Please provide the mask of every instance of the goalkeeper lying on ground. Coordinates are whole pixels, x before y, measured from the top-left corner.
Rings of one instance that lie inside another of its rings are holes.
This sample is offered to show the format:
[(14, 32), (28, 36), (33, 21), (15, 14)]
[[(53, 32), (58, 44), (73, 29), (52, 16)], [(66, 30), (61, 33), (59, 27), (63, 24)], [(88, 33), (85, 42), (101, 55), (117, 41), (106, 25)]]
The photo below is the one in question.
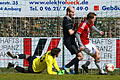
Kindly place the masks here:
[[(10, 53), (10, 51), (7, 52), (7, 55), (14, 59), (16, 58), (17, 59), (27, 59), (29, 63), (28, 69), (27, 70), (22, 67), (19, 66), (15, 64), (13, 64), (9, 62), (7, 68), (9, 68), (14, 67), (18, 72), (27, 73), (40, 73), (46, 69), (47, 69), (48, 74), (56, 74), (60, 75), (64, 74), (64, 70), (60, 70), (58, 64), (57, 66), (56, 57), (58, 57), (59, 54), (61, 50), (58, 48), (53, 48), (52, 50), (47, 52), (40, 58), (36, 57), (37, 56), (33, 56), (22, 54), (18, 54), (20, 55), (15, 56)], [(58, 72), (53, 71), (52, 69), (53, 65), (54, 67), (57, 71)]]

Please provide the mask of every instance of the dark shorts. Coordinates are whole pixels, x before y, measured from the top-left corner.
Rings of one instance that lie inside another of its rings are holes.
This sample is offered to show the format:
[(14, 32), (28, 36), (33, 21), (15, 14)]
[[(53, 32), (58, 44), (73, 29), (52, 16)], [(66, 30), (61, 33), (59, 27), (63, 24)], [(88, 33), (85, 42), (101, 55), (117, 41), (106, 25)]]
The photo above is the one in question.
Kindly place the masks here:
[(68, 44), (66, 43), (63, 45), (65, 45), (68, 50), (69, 50), (72, 55), (74, 54), (78, 54), (80, 51), (78, 48), (77, 44), (76, 43), (72, 44)]
[(29, 56), (31, 57), (27, 57), (29, 58), (27, 59), (29, 63), (28, 70), (29, 72), (34, 73), (33, 69), (32, 68), (33, 60), (37, 57), (33, 56)]

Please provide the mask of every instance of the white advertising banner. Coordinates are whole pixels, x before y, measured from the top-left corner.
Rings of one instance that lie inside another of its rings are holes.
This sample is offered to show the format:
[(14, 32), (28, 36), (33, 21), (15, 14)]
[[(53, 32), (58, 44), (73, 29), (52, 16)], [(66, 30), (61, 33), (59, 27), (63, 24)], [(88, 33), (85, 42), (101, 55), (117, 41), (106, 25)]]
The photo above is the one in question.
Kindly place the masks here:
[(69, 6), (73, 6), (75, 8), (76, 12), (76, 16), (79, 17), (84, 17), (86, 16), (88, 12), (94, 12), (100, 17), (120, 17), (120, 1), (118, 0), (0, 0), (0, 17), (61, 17), (65, 16), (66, 12), (66, 8)]
[[(92, 41), (91, 42), (100, 50), (101, 60), (100, 58), (101, 64), (100, 62), (101, 66), (103, 66), (105, 69), (105, 65), (109, 63), (111, 63), (115, 65), (116, 67), (116, 39), (110, 38), (94, 38), (90, 40)], [(66, 64), (76, 56), (70, 54), (70, 53), (65, 47), (65, 64)], [(79, 66), (81, 69), (81, 65), (83, 65), (87, 60), (88, 62), (88, 57), (90, 57), (90, 56), (83, 52), (84, 58), (83, 60), (79, 62)], [(91, 56), (91, 61), (90, 59), (91, 65), (90, 63), (89, 68), (92, 68), (97, 69), (97, 68), (94, 62), (94, 60)]]
[[(96, 45), (96, 46), (100, 51), (101, 60), (100, 58), (101, 61), (101, 66), (105, 67), (106, 64), (110, 63), (114, 64), (115, 67), (116, 65), (116, 39), (110, 38), (93, 38), (95, 39), (91, 39), (91, 42)], [(93, 63), (91, 66), (91, 68), (95, 68), (96, 66), (95, 67)]]
[[(57, 57), (58, 64), (61, 68), (62, 66), (62, 38), (52, 37), (54, 38), (50, 37), (0, 37), (0, 67), (7, 67), (9, 61), (10, 62), (20, 65), (18, 66), (24, 66), (26, 63), (25, 64), (23, 59), (13, 59), (6, 54), (8, 51), (12, 52), (13, 55), (23, 54), (28, 53), (32, 53), (29, 55), (35, 55), (40, 56), (47, 52), (49, 50), (53, 47), (55, 47), (55, 46), (60, 48), (61, 50), (61, 54), (60, 54), (58, 59)], [(34, 52), (36, 51), (40, 51), (38, 53)], [(39, 48), (36, 47), (40, 46), (39, 47)]]
[[(17, 59), (13, 59), (8, 56), (7, 56), (6, 52), (10, 50), (14, 55), (23, 54), (27, 53), (25, 51), (25, 46), (28, 49), (28, 47), (24, 45), (27, 43), (28, 46), (30, 46), (32, 47), (29, 47), (30, 51), (31, 51), (31, 55), (34, 55), (38, 54), (40, 56), (40, 54), (42, 55), (48, 50), (52, 47), (56, 47), (54, 46), (61, 48), (61, 50), (62, 50), (60, 55), (57, 59), (58, 64), (61, 68), (62, 67), (63, 61), (63, 57), (62, 53), (63, 51), (63, 47), (62, 38), (48, 37), (27, 37), (29, 38), (25, 37), (0, 37), (0, 67), (7, 67), (8, 62), (16, 63), (21, 66), (23, 66), (24, 62), (23, 60)], [(116, 39), (110, 38), (93, 38), (92, 40), (91, 38), (91, 42), (96, 45), (96, 47), (100, 50), (101, 54), (101, 66), (105, 66), (105, 64), (110, 63), (114, 64), (116, 67)], [(66, 64), (71, 60), (73, 59), (75, 55), (71, 55), (69, 51), (65, 48), (64, 51), (64, 61), (65, 61), (64, 63)], [(87, 57), (88, 57), (86, 53), (82, 53), (84, 54), (84, 58), (80, 63), (79, 67), (81, 68), (81, 65), (85, 63), (87, 61)], [(91, 63), (89, 67), (90, 68), (96, 68), (95, 63), (94, 65), (94, 60), (95, 59), (91, 58)], [(31, 45), (30, 43), (29, 45), (26, 41), (26, 40), (30, 40)], [(36, 50), (40, 51), (39, 54), (37, 53), (35, 53)], [(39, 47), (39, 48), (36, 47), (40, 46)], [(28, 51), (29, 51), (29, 50), (26, 50)]]
[(21, 65), (19, 66), (23, 66), (23, 60), (11, 59), (13, 58), (8, 57), (8, 55), (6, 55), (7, 50), (8, 51), (11, 51), (14, 55), (23, 54), (23, 40), (22, 42), (23, 38), (17, 37), (0, 37), (0, 67), (6, 67), (9, 61), (10, 62), (15, 63)]

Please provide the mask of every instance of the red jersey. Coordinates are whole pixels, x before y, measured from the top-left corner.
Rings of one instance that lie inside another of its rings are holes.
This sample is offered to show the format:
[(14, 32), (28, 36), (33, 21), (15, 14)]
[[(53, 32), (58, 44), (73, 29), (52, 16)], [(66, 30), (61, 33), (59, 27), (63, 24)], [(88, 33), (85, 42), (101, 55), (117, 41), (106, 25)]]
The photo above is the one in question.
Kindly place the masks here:
[(84, 22), (81, 22), (79, 26), (77, 31), (80, 35), (80, 39), (81, 39), (83, 45), (85, 45), (89, 43), (89, 39), (91, 27), (95, 25), (94, 24), (90, 24), (86, 21), (82, 21)]

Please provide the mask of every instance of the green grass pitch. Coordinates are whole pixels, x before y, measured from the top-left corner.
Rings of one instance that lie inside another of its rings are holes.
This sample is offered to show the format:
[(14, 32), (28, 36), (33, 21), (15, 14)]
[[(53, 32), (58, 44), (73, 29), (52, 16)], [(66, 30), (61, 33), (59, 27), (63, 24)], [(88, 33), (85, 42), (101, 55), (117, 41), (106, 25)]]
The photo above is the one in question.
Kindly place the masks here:
[(31, 74), (17, 73), (4, 73), (2, 74), (1, 72), (0, 76), (0, 80), (120, 80), (120, 76), (118, 75), (96, 75), (82, 74), (75, 75), (71, 74), (67, 75), (69, 74), (61, 75), (55, 75), (41, 74), (43, 73), (39, 74)]
[(19, 73), (15, 71), (12, 69), (7, 69), (9, 70), (5, 69), (0, 69), (0, 80), (120, 80), (120, 72), (118, 69), (116, 72), (116, 70), (113, 72), (109, 73), (109, 75), (99, 75), (98, 76), (97, 71), (89, 71), (89, 74), (84, 73), (80, 74), (72, 74), (58, 75), (50, 75), (44, 72), (42, 73), (37, 74), (29, 73)]

